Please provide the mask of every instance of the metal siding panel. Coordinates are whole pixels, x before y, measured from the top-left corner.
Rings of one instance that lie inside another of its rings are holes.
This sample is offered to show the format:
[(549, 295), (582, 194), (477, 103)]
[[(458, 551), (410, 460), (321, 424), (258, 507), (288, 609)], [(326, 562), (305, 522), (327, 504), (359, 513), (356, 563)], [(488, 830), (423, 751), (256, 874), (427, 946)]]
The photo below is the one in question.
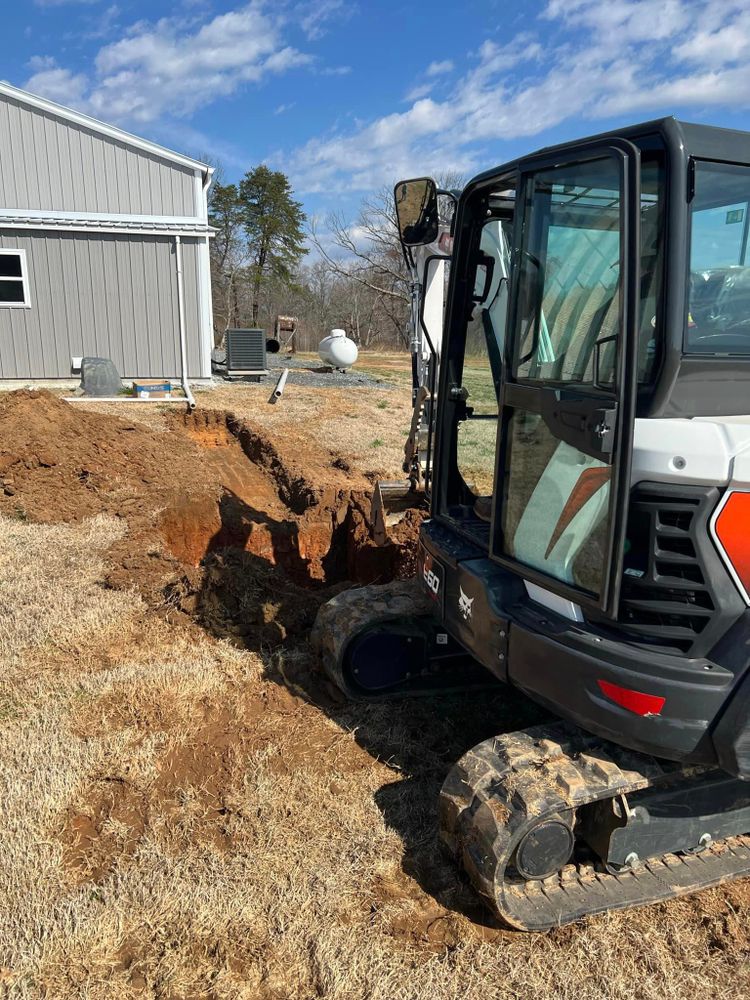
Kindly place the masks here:
[(198, 241), (183, 241), (183, 279), (185, 303), (185, 319), (188, 367), (188, 377), (193, 378), (200, 378), (200, 300), (198, 292)]
[(75, 235), (62, 233), (60, 242), (62, 262), (63, 287), (67, 320), (65, 330), (66, 355), (68, 358), (79, 353), (81, 336), (81, 314), (79, 297), (78, 278), (75, 255)]
[[(23, 356), (26, 350), (25, 337), (23, 345), (19, 344), (13, 314), (19, 310), (0, 308), (0, 367), (3, 377), (10, 378), (21, 377), (20, 361), (23, 366)], [(11, 249), (17, 248), (17, 239), (14, 233), (8, 233), (0, 237), (0, 247)]]
[(14, 172), (14, 167), (11, 143), (8, 106), (6, 102), (0, 100), (0, 206), (4, 208), (16, 207)]
[[(141, 377), (151, 377), (152, 371), (149, 354), (147, 314), (145, 304), (146, 288), (144, 266), (144, 254), (145, 250), (143, 241), (128, 238), (131, 273), (131, 305), (133, 324), (133, 337), (137, 362), (137, 369), (136, 374)], [(145, 237), (144, 242), (149, 238)]]
[(152, 214), (152, 202), (150, 186), (149, 165), (148, 158), (142, 155), (138, 155), (138, 173), (141, 209), (141, 214)]
[[(58, 377), (69, 373), (69, 359), (65, 358), (61, 359), (62, 351), (58, 352), (58, 337), (55, 319), (55, 297), (59, 298), (59, 285), (54, 284), (51, 277), (50, 252), (50, 242), (56, 239), (41, 233), (33, 237), (33, 284), (30, 288), (32, 307), (39, 333), (39, 339), (42, 353), (41, 376)], [(35, 370), (34, 377), (39, 374)]]
[[(26, 377), (33, 377), (35, 372), (45, 370), (45, 351), (41, 336), (39, 298), (48, 294), (48, 287), (43, 270), (38, 268), (37, 239), (27, 234), (16, 234), (13, 243), (15, 248), (25, 250), (31, 308), (22, 310), (13, 310), (18, 316), (18, 326), (23, 328), (26, 346), (26, 367), (22, 370), (18, 372)], [(11, 245), (9, 239), (6, 245)]]
[(148, 157), (149, 173), (149, 185), (151, 210), (153, 214), (160, 214), (163, 210), (161, 202), (161, 166), (158, 160), (153, 157)]
[(200, 335), (201, 365), (201, 377), (211, 377), (211, 354), (214, 344), (214, 339), (211, 292), (211, 275), (210, 250), (208, 237), (200, 241), (198, 252), (199, 276), (199, 288), (201, 295), (201, 331)]
[(171, 175), (172, 171), (167, 169), (161, 163), (160, 168), (160, 187), (159, 191), (160, 199), (158, 209), (154, 214), (172, 214), (171, 207)]
[(30, 208), (44, 208), (43, 199), (41, 193), (34, 143), (34, 116), (23, 105), (19, 110), (20, 133), (25, 167), (25, 181)]
[(84, 130), (79, 130), (78, 137), (80, 146), (82, 194), (84, 198), (82, 211), (96, 211), (96, 183), (93, 166), (92, 139), (89, 133)]
[(30, 369), (28, 349), (28, 341), (25, 318), (18, 315), (26, 310), (9, 310), (10, 316), (11, 333), (15, 356), (16, 378), (30, 378)]
[(98, 242), (80, 234), (76, 234), (72, 241), (78, 297), (79, 317), (79, 327), (70, 330), (71, 356), (79, 354), (76, 344), (80, 347), (80, 354), (90, 356), (102, 356), (97, 339), (97, 332), (94, 321), (93, 281), (91, 255), (92, 249), (96, 252)]
[(101, 342), (107, 344), (107, 355), (113, 362), (122, 376), (125, 370), (125, 346), (123, 337), (119, 296), (119, 287), (117, 257), (117, 237), (109, 234), (101, 234), (101, 251), (104, 281), (104, 302), (106, 310), (106, 336)]
[(34, 159), (38, 206), (43, 209), (50, 209), (54, 207), (52, 194), (46, 137), (45, 120), (41, 115), (29, 115), (30, 133), (28, 137), (28, 142), (31, 154)]
[(182, 214), (181, 209), (181, 192), (179, 184), (179, 171), (170, 170), (170, 212), (175, 215)]
[(60, 156), (58, 146), (58, 129), (53, 119), (40, 116), (44, 123), (44, 134), (45, 160), (50, 196), (50, 208), (57, 210), (62, 210), (63, 198), (60, 171)]
[(118, 196), (116, 205), (113, 209), (114, 212), (120, 214), (126, 214), (131, 212), (130, 180), (128, 175), (127, 154), (126, 150), (120, 145), (116, 143), (111, 143), (114, 156), (114, 169), (117, 179)]
[(150, 371), (163, 373), (163, 367), (160, 346), (160, 332), (158, 324), (158, 276), (155, 271), (156, 253), (156, 241), (152, 238), (144, 238), (142, 242), (142, 259), (144, 286), (144, 295), (143, 300), (145, 319), (146, 344), (149, 367)]
[(50, 308), (50, 320), (49, 345), (55, 361), (55, 371), (61, 371), (69, 369), (69, 357), (67, 333), (68, 323), (66, 298), (64, 287), (63, 254), (62, 238), (57, 234), (49, 234), (45, 240), (49, 281), (48, 299)]
[(120, 336), (122, 340), (123, 362), (123, 369), (122, 373), (124, 377), (134, 377), (138, 375), (138, 365), (134, 335), (131, 303), (132, 299), (132, 278), (130, 264), (130, 253), (127, 239), (116, 235), (114, 239), (116, 267), (117, 306), (119, 313)]
[(167, 353), (165, 349), (165, 340), (169, 335), (169, 328), (162, 325), (162, 314), (161, 301), (163, 297), (159, 264), (159, 257), (167, 241), (152, 239), (145, 246), (147, 253), (144, 258), (147, 285), (146, 302), (149, 336), (149, 353), (152, 370), (166, 377), (171, 375), (167, 361)]
[[(168, 377), (177, 380), (180, 375), (176, 272), (172, 241), (164, 237), (130, 237), (111, 234), (84, 235), (40, 232), (31, 234), (0, 233), (0, 246), (27, 250), (32, 308), (28, 310), (0, 310), (0, 378), (70, 378), (70, 358), (77, 354), (110, 357), (123, 377)], [(198, 326), (195, 241), (183, 245), (186, 327), (190, 376), (199, 375)]]
[(73, 197), (73, 210), (87, 211), (89, 203), (86, 194), (86, 187), (83, 176), (84, 164), (83, 141), (83, 133), (79, 128), (68, 126), (68, 134), (71, 177), (72, 181), (71, 186)]
[(121, 187), (121, 183), (117, 167), (116, 148), (112, 142), (106, 142), (103, 144), (104, 150), (104, 155), (105, 171), (107, 179), (107, 189), (108, 205), (113, 211), (119, 213), (122, 202)]
[(131, 211), (136, 214), (144, 214), (143, 207), (143, 196), (141, 188), (140, 167), (140, 157), (130, 149), (127, 153), (128, 161), (128, 173), (130, 185), (132, 206)]
[(75, 201), (73, 186), (73, 172), (71, 160), (70, 135), (70, 129), (61, 122), (55, 121), (55, 129), (58, 153), (58, 169), (60, 182), (61, 198), (60, 210), (65, 211), (74, 211)]
[(183, 168), (178, 171), (172, 171), (179, 182), (179, 189), (180, 193), (176, 207), (178, 214), (186, 216), (197, 216), (197, 212), (195, 202), (195, 176), (194, 171)]
[(135, 214), (150, 214), (150, 208), (148, 194), (143, 187), (143, 179), (141, 169), (141, 161), (142, 157), (139, 153), (129, 150), (128, 152), (129, 166), (129, 172), (131, 183), (131, 189), (134, 199), (134, 206), (132, 210)]
[(18, 205), (10, 207), (35, 207), (29, 203), (26, 181), (26, 169), (23, 142), (21, 132), (21, 119), (19, 106), (14, 102), (8, 102), (9, 126), (9, 139), (15, 182), (15, 195)]
[(146, 151), (135, 150), (96, 132), (0, 95), (0, 162), (3, 169), (0, 178), (0, 207), (47, 210), (104, 212), (124, 214), (195, 216), (194, 189), (194, 172), (191, 168), (172, 163)]
[(161, 247), (159, 267), (160, 279), (160, 326), (164, 357), (165, 376), (177, 377), (181, 374), (179, 359), (179, 314), (178, 309), (176, 264), (174, 240), (167, 240)]
[(102, 139), (98, 136), (91, 136), (91, 167), (95, 188), (95, 212), (107, 212), (109, 208), (109, 203), (106, 180), (106, 171), (104, 167), (104, 156)]
[(106, 293), (104, 269), (104, 239), (86, 241), (88, 248), (89, 271), (91, 284), (91, 298), (90, 302), (93, 337), (97, 355), (111, 358), (108, 328)]

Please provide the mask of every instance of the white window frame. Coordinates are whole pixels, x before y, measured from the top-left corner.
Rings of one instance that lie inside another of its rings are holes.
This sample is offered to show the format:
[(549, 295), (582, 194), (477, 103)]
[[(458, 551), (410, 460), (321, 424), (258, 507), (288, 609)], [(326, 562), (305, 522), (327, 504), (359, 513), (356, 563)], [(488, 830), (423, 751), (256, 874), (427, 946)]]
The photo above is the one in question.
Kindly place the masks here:
[(21, 275), (20, 277), (0, 275), (0, 281), (17, 281), (21, 283), (23, 291), (23, 301), (19, 302), (12, 302), (0, 300), (0, 309), (5, 308), (31, 308), (26, 251), (25, 249), (5, 248), (0, 248), (0, 255), (5, 256), (14, 255), (20, 258)]

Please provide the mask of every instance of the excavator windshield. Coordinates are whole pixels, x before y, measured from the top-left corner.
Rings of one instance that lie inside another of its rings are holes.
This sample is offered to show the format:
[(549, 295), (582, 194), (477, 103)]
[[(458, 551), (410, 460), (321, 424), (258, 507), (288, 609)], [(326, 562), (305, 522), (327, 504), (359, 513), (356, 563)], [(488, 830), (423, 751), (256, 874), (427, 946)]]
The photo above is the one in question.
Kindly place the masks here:
[(750, 226), (750, 167), (697, 160), (695, 166), (695, 195), (692, 206), (691, 223), (690, 308), (686, 341), (686, 352), (696, 354), (750, 354), (750, 267), (748, 263), (748, 234)]
[[(576, 165), (573, 169), (559, 168), (537, 176), (532, 211), (528, 219), (520, 264), (527, 274), (521, 320), (512, 349), (513, 378), (549, 383), (609, 386), (613, 383), (619, 331), (620, 293), (620, 198), (615, 175), (598, 164)], [(639, 347), (639, 382), (650, 381), (658, 358), (659, 315), (658, 310), (663, 251), (660, 159), (643, 155), (641, 185), (641, 305)]]

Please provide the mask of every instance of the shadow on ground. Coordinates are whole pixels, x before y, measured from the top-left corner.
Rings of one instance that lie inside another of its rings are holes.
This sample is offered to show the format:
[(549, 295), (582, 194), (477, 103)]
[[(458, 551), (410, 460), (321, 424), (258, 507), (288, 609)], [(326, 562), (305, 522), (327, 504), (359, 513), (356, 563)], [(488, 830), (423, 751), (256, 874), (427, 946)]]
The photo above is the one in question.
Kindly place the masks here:
[[(348, 702), (323, 673), (308, 639), (319, 606), (345, 586), (346, 560), (332, 548), (323, 561), (328, 569), (325, 581), (311, 585), (295, 522), (280, 523), (228, 491), (222, 503), (222, 528), (209, 543), (199, 590), (191, 609), (192, 617), (211, 634), (260, 653), (265, 665), (265, 678), (291, 691), (354, 736), (358, 745), (393, 772), (394, 780), (381, 785), (373, 798), (387, 825), (398, 833), (403, 845), (402, 871), (446, 910), (460, 913), (483, 928), (495, 926), (453, 859), (446, 856), (437, 839), (437, 811), (440, 788), (451, 766), (471, 747), (493, 735), (536, 724), (549, 716), (511, 688), (498, 684), (483, 690), (368, 702)], [(259, 524), (268, 528), (270, 550), (263, 556), (246, 550), (247, 539)]]

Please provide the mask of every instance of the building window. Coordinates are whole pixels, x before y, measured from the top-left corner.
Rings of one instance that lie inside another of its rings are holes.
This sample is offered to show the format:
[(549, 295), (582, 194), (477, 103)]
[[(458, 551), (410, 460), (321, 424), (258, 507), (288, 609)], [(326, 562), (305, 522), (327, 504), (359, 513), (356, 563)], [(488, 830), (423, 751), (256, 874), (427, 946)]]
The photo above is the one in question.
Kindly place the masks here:
[(0, 249), (0, 307), (26, 307), (30, 305), (27, 269), (26, 264), (26, 252), (22, 250), (12, 250)]

